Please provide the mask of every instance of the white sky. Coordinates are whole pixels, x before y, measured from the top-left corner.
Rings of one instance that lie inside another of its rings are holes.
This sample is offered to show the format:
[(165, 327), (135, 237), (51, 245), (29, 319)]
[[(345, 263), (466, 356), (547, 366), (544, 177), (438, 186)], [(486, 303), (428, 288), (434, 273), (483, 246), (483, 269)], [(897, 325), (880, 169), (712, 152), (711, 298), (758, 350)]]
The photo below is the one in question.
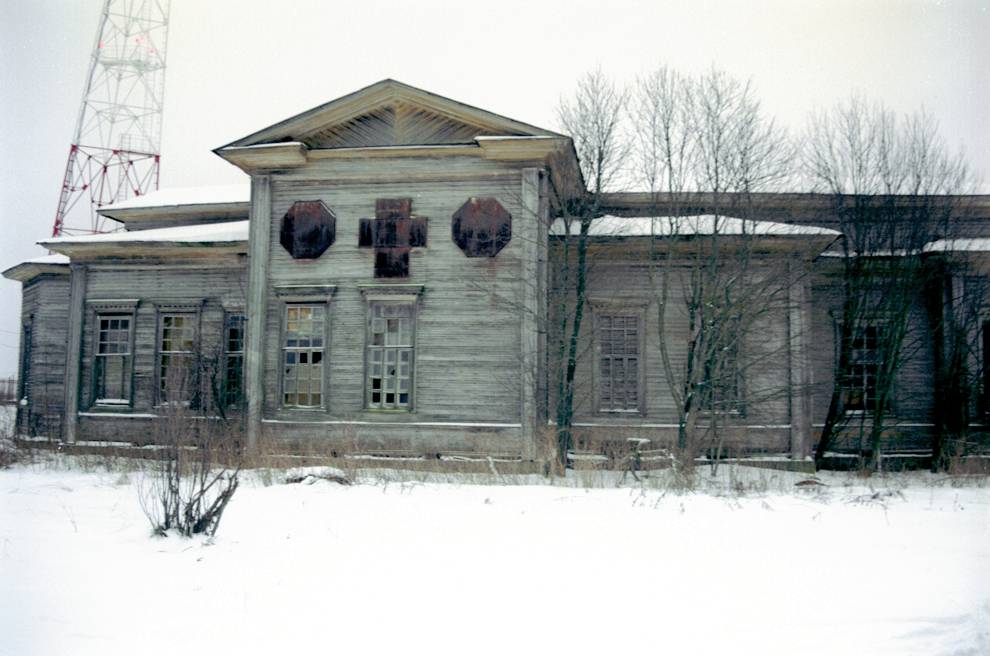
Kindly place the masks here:
[[(474, 2), (441, 0), (332, 2), (324, 0), (172, 0), (167, 62), (161, 186), (237, 183), (245, 176), (209, 150), (306, 109), (388, 77), (546, 128), (556, 128), (555, 105), (582, 72), (598, 66), (625, 82), (661, 63), (691, 73), (715, 65), (738, 77), (751, 78), (766, 110), (796, 131), (813, 108), (830, 106), (856, 90), (906, 113), (924, 106), (937, 116), (950, 144), (964, 146), (974, 166), (990, 177), (990, 0), (939, 2), (915, 0), (586, 1), (582, 0)], [(0, 270), (45, 252), (33, 242), (49, 236), (102, 4), (101, 0), (5, 0), (0, 11)], [(0, 278), (0, 376), (15, 373), (18, 338), (19, 284)]]

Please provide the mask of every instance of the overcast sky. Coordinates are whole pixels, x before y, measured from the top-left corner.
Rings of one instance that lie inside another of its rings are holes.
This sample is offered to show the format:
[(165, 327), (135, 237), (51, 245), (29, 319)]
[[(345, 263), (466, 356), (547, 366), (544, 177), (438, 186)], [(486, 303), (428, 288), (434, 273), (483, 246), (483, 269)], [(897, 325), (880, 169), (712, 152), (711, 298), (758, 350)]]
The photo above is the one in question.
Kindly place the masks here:
[[(420, 0), (410, 3), (364, 0), (343, 3), (323, 0), (172, 0), (167, 62), (161, 181), (162, 187), (237, 183), (246, 177), (209, 150), (387, 76), (536, 125), (555, 129), (555, 104), (581, 73), (598, 66), (624, 82), (662, 63), (691, 74), (714, 65), (740, 78), (751, 78), (767, 111), (797, 132), (812, 109), (831, 106), (856, 90), (905, 113), (926, 106), (938, 119), (950, 144), (964, 146), (975, 168), (990, 173), (990, 0), (936, 2), (917, 0), (631, 1), (537, 0), (488, 2)], [(4, 0), (0, 16), (0, 270), (43, 253), (33, 242), (49, 236), (103, 0)], [(20, 284), (0, 279), (0, 376), (16, 372)]]

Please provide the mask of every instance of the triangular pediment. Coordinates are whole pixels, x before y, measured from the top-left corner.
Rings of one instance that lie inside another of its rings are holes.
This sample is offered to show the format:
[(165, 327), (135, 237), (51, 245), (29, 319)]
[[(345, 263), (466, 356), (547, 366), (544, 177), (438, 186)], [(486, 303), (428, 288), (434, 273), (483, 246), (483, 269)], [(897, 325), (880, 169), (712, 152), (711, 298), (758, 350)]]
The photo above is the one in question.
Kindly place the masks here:
[(479, 136), (561, 136), (553, 132), (517, 121), (392, 80), (385, 80), (278, 123), (227, 145), (237, 147), (286, 142), (301, 142), (311, 149), (357, 148), (364, 147), (458, 144), (471, 143)]

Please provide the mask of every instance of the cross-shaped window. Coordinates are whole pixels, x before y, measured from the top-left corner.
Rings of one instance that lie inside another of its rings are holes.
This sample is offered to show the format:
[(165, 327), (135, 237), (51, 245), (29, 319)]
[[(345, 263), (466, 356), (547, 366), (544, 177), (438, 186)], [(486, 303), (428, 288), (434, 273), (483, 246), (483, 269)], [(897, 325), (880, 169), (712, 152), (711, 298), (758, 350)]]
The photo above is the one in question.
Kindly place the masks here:
[(411, 216), (412, 199), (376, 199), (375, 219), (360, 219), (359, 247), (375, 248), (375, 278), (404, 278), (409, 276), (409, 255), (411, 248), (427, 246), (427, 218)]

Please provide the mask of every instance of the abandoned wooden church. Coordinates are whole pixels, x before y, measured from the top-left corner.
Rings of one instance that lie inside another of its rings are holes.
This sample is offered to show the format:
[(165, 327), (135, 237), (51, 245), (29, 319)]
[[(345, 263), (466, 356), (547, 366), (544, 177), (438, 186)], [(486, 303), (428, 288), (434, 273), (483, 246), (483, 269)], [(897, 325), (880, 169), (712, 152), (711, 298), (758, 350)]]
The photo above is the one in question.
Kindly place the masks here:
[[(274, 443), (291, 450), (318, 444), (344, 453), (410, 457), (483, 457), (533, 464), (547, 458), (548, 437), (561, 419), (560, 394), (569, 393), (574, 457), (604, 457), (610, 446), (634, 443), (657, 452), (676, 446), (687, 428), (698, 431), (698, 454), (765, 454), (805, 461), (839, 400), (836, 452), (860, 451), (885, 369), (879, 343), (891, 329), (883, 315), (864, 322), (844, 338), (836, 327), (844, 301), (835, 198), (811, 194), (760, 194), (720, 201), (700, 193), (674, 211), (644, 193), (601, 194), (585, 232), (573, 209), (588, 195), (571, 138), (387, 79), (237, 140), (213, 151), (251, 176), (248, 189), (163, 190), (100, 210), (122, 229), (101, 235), (57, 237), (41, 243), (54, 254), (20, 264), (3, 273), (23, 285), (18, 431), (67, 442), (148, 442), (165, 408), (177, 403), (210, 417), (218, 405), (244, 423), (247, 444)], [(923, 452), (945, 425), (938, 380), (946, 358), (944, 315), (959, 303), (944, 301), (946, 289), (977, 289), (990, 260), (990, 199), (970, 196), (972, 240), (926, 244), (925, 259), (944, 263), (938, 289), (907, 301), (911, 344), (898, 368), (882, 439), (886, 449)], [(732, 257), (744, 252), (754, 293), (738, 303), (708, 351), (718, 355), (691, 359), (689, 338), (698, 328), (683, 300), (699, 279), (691, 265), (715, 247)], [(985, 323), (975, 325), (977, 347), (962, 359), (974, 383), (965, 389), (966, 449), (986, 444), (980, 430)], [(573, 356), (573, 382), (567, 391), (569, 355)], [(685, 402), (696, 389), (694, 410)]]

